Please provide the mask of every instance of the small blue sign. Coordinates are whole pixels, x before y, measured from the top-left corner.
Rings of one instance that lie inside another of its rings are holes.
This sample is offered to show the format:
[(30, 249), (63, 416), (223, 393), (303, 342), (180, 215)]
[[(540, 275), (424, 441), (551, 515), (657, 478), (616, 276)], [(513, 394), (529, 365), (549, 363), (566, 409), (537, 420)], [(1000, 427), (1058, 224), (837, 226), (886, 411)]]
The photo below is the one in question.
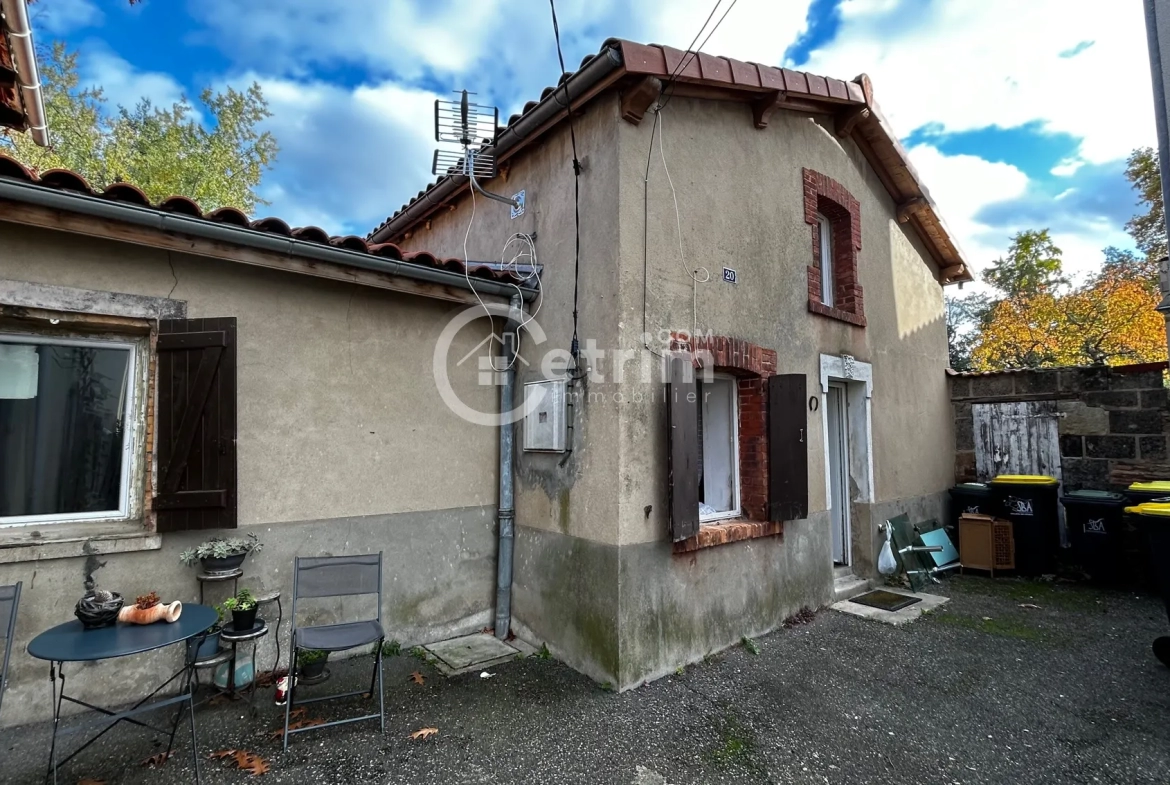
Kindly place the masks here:
[(734, 269), (723, 267), (723, 281), (728, 283), (735, 284), (737, 283), (737, 274)]

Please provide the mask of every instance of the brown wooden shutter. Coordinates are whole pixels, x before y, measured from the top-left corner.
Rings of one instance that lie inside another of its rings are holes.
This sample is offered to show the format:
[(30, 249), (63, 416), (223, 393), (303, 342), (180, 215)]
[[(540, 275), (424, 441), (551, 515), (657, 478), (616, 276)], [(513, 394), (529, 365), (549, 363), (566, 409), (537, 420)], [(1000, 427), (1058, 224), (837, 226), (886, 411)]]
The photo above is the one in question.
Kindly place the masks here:
[(193, 529), (233, 528), (237, 527), (236, 404), (236, 318), (168, 320), (159, 321), (156, 425), (158, 484), (153, 502), (160, 533)]
[(768, 383), (769, 516), (770, 521), (779, 521), (805, 519), (808, 513), (807, 400), (806, 377), (800, 373), (769, 376)]
[(669, 363), (669, 378), (666, 386), (668, 431), (668, 492), (671, 537), (675, 542), (697, 535), (699, 528), (698, 456), (699, 448), (698, 398), (690, 356), (673, 356)]

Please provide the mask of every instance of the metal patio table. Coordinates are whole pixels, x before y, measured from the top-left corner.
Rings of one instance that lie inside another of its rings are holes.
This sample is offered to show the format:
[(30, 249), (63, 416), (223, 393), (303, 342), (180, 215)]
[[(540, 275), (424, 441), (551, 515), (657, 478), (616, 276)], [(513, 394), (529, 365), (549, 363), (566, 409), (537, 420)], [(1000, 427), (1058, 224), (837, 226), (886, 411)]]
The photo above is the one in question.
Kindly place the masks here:
[[(78, 620), (66, 622), (41, 633), (28, 644), (30, 656), (50, 662), (50, 677), (53, 693), (53, 727), (46, 781), (55, 781), (58, 769), (120, 722), (125, 721), (144, 728), (169, 735), (167, 754), (171, 751), (182, 713), (182, 703), (187, 705), (191, 734), (193, 762), (196, 782), (201, 782), (191, 686), (194, 669), (193, 658), (185, 653), (183, 667), (130, 708), (122, 711), (112, 711), (65, 694), (64, 662), (88, 662), (124, 657), (144, 653), (199, 637), (218, 621), (218, 613), (212, 607), (191, 604), (183, 606), (180, 618), (173, 623), (159, 622), (147, 625), (121, 624), (87, 631)], [(66, 701), (96, 711), (108, 718), (108, 722), (98, 734), (84, 743), (63, 760), (57, 763), (57, 736), (84, 731), (85, 727), (60, 729), (62, 704)], [(138, 714), (179, 704), (169, 730), (134, 719)], [(178, 695), (151, 701), (157, 694), (177, 679), (181, 681)]]

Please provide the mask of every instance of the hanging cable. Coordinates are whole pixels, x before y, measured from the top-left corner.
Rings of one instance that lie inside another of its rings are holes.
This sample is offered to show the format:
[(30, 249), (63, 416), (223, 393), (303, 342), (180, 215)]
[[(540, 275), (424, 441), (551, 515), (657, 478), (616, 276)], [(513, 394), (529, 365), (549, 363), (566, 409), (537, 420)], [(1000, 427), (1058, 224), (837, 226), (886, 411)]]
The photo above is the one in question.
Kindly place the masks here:
[(578, 316), (580, 256), (580, 185), (581, 165), (578, 157), (570, 94), (568, 88), (568, 73), (565, 66), (554, 0), (549, 0), (558, 59), (562, 74), (560, 81), (564, 87), (565, 99), (563, 104), (554, 90), (553, 95), (558, 104), (565, 107), (569, 130), (572, 153), (572, 162), (574, 173), (574, 225), (575, 231), (573, 300), (572, 323), (573, 328), (570, 349), (575, 368), (574, 378), (580, 378), (578, 374), (579, 360)]
[(692, 41), (690, 46), (661, 92), (665, 99), (659, 101), (658, 108), (664, 108), (669, 102), (674, 93), (673, 89), (678, 77), (696, 57), (725, 19), (738, 0), (733, 0), (713, 27), (696, 49), (695, 42), (704, 30), (723, 0), (717, 0), (715, 5), (701, 29)]
[(686, 266), (681, 231), (681, 219), (677, 201), (677, 196), (669, 171), (662, 142), (662, 130), (661, 113), (673, 95), (673, 88), (679, 76), (693, 60), (722, 23), (738, 0), (733, 0), (699, 45), (695, 45), (724, 0), (716, 0), (715, 4), (678, 64), (669, 77), (654, 111), (655, 115), (651, 130), (644, 181), (643, 242), (643, 304), (642, 327), (644, 348), (658, 356), (663, 356), (651, 347), (647, 330), (648, 316), (648, 265), (649, 175), (656, 132), (664, 168), (671, 189), (675, 210), (680, 252), (680, 262), (692, 281), (692, 336), (697, 330), (697, 285), (710, 281), (710, 272), (704, 267), (698, 267), (693, 271)]

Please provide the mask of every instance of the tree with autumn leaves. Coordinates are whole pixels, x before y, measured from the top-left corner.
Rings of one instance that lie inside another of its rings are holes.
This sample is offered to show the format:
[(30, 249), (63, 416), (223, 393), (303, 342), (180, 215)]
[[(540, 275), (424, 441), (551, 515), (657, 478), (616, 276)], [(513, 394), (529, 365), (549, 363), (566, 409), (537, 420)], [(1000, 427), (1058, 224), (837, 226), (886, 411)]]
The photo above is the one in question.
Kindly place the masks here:
[(1128, 161), (1126, 176), (1139, 194), (1144, 210), (1126, 225), (1141, 254), (1107, 247), (1099, 270), (1074, 287), (1063, 274), (1062, 253), (1045, 230), (1017, 232), (1006, 255), (995, 261), (981, 276), (992, 292), (947, 299), (947, 318), (951, 366), (957, 370), (987, 370), (1078, 365), (1117, 365), (1159, 361), (1167, 359), (1166, 327), (1162, 315), (1154, 309), (1159, 303), (1158, 260), (1166, 254), (1166, 238), (1157, 159), (1150, 148), (1136, 150)]

